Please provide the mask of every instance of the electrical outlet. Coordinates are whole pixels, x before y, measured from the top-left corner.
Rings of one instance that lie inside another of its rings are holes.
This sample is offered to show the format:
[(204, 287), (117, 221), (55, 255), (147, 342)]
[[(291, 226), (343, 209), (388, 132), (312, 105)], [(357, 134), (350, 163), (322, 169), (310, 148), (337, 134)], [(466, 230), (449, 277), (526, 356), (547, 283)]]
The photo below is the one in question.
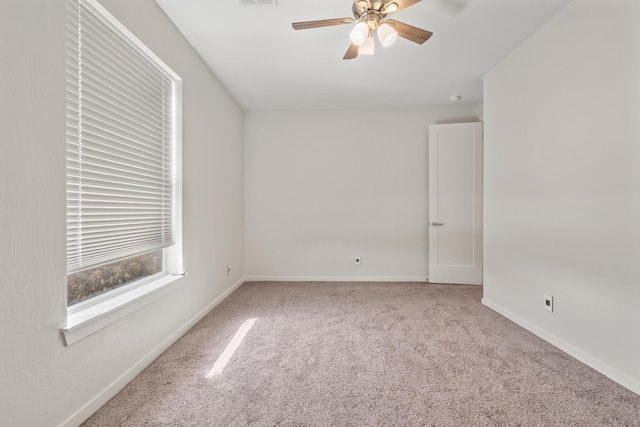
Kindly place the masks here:
[(544, 297), (544, 306), (545, 310), (550, 311), (548, 312), (553, 312), (553, 296), (552, 296), (545, 294)]
[(335, 256), (329, 256), (329, 259), (328, 257), (329, 264), (335, 264)]
[(227, 265), (227, 275), (230, 276), (231, 274), (232, 269), (231, 265)]
[(361, 257), (359, 256), (355, 256), (354, 259), (354, 264), (357, 265), (361, 265)]

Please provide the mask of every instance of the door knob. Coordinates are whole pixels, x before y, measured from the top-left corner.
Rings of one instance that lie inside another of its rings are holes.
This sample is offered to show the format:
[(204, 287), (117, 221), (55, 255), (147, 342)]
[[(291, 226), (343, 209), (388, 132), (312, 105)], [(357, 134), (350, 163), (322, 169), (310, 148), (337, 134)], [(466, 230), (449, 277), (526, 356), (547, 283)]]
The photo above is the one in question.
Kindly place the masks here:
[(430, 225), (433, 226), (443, 226), (447, 224), (445, 223), (435, 222), (431, 222)]

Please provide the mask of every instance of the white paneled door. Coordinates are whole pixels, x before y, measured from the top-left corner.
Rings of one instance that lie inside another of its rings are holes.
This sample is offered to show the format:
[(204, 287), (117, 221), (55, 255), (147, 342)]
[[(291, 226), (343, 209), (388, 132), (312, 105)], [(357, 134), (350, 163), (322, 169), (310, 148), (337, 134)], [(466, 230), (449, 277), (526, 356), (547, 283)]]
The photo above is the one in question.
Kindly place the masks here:
[(429, 283), (482, 284), (482, 154), (483, 150), (482, 137), (482, 122), (472, 123), (431, 125), (429, 129)]

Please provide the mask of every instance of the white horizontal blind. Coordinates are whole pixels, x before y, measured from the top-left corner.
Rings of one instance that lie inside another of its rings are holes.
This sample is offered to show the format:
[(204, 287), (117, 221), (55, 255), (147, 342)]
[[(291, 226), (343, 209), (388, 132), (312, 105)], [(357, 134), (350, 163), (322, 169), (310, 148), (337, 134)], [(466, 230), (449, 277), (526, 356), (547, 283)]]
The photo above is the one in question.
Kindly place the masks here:
[(166, 66), (145, 52), (146, 48), (120, 25), (107, 18), (99, 5), (94, 0), (69, 0), (67, 45), (67, 274), (87, 268), (166, 247), (174, 243), (175, 160), (175, 75), (165, 70)]

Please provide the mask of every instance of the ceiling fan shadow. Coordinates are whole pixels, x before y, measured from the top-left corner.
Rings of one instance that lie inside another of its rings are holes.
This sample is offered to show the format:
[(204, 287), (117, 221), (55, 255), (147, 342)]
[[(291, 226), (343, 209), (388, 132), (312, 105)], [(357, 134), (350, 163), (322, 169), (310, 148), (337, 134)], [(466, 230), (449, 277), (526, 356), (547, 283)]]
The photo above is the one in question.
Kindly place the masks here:
[(434, 7), (438, 12), (451, 17), (455, 16), (462, 12), (468, 5), (471, 0), (433, 0)]

